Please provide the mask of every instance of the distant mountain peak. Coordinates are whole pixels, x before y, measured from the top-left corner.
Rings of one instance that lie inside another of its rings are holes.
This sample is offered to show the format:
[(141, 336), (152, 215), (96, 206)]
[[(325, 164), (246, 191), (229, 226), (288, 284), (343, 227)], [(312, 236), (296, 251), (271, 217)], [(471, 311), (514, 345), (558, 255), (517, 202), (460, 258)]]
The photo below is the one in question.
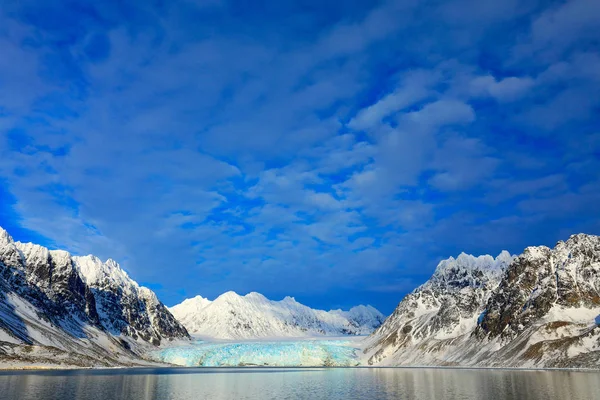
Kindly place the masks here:
[(0, 228), (0, 244), (4, 244), (13, 243), (14, 241), (12, 237), (6, 230), (1, 227)]
[(262, 337), (298, 337), (316, 335), (357, 335), (370, 333), (383, 322), (384, 316), (372, 306), (356, 306), (348, 311), (336, 310), (327, 311), (310, 309), (289, 296), (280, 301), (273, 301), (256, 292), (251, 292), (243, 296), (231, 291), (218, 296), (213, 302), (200, 296), (185, 300), (180, 304), (169, 309), (191, 333), (221, 339), (244, 339)]

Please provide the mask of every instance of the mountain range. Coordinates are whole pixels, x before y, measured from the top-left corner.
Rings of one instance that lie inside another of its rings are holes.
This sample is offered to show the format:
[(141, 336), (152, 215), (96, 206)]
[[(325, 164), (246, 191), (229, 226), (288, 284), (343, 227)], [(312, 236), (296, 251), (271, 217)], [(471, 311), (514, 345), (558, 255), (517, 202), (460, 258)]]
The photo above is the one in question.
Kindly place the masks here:
[[(138, 284), (113, 260), (102, 261), (93, 255), (75, 256), (63, 250), (51, 250), (37, 244), (16, 242), (4, 229), (0, 228), (0, 364), (9, 366), (133, 366), (153, 364), (147, 355), (159, 346), (190, 343), (190, 336), (185, 326), (189, 326), (194, 333), (221, 339), (245, 339), (257, 337), (329, 335), (367, 335), (382, 323), (385, 317), (371, 306), (357, 306), (348, 311), (334, 310), (328, 312), (309, 308), (288, 297), (280, 302), (271, 301), (257, 293), (240, 296), (232, 292), (225, 293), (212, 302), (198, 296), (172, 308), (173, 313), (161, 302), (153, 291)], [(201, 314), (197, 312), (206, 305)]]
[(170, 309), (171, 313), (185, 326), (190, 333), (215, 339), (241, 339), (316, 336), (368, 335), (383, 323), (385, 316), (373, 307), (361, 305), (352, 308), (348, 311), (336, 310), (326, 311), (313, 309), (298, 302), (293, 297), (287, 297), (280, 301), (273, 301), (256, 292), (242, 296), (230, 291), (211, 301), (199, 296), (186, 300)]
[(348, 310), (314, 310), (289, 297), (274, 302), (255, 292), (242, 296), (230, 291), (211, 301), (198, 296), (168, 309), (150, 289), (139, 285), (113, 260), (102, 261), (94, 256), (73, 256), (67, 252), (15, 241), (0, 227), (0, 363), (4, 366), (136, 366), (153, 364), (147, 356), (158, 348), (194, 345), (190, 334), (226, 340), (285, 337), (358, 335), (372, 335), (354, 342), (359, 349), (361, 364), (379, 366), (450, 366), (558, 368), (571, 367), (599, 368), (600, 358), (600, 236), (577, 234), (551, 248), (543, 246), (526, 248), (519, 256), (503, 251), (496, 257), (461, 254), (440, 262), (429, 280), (404, 297), (388, 319), (371, 306), (358, 306)]

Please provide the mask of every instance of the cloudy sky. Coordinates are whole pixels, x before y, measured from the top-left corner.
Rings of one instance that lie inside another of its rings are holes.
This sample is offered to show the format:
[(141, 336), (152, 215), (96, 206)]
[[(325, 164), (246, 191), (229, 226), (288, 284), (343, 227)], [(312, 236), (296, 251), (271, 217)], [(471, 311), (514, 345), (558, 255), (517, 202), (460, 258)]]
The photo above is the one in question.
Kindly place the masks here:
[(600, 235), (600, 6), (599, 0), (544, 1), (530, 0), (381, 1), (353, 0), (234, 1), (218, 0), (45, 1), (3, 0), (0, 9), (0, 224), (17, 239), (117, 260), (136, 280), (154, 289), (168, 306), (197, 294), (212, 298), (225, 291), (258, 291), (276, 300), (288, 294), (311, 306), (334, 308), (369, 302), (389, 314), (404, 294), (427, 279), (440, 259), (464, 252), (498, 254), (503, 248), (517, 254), (528, 245), (551, 245), (577, 231)]

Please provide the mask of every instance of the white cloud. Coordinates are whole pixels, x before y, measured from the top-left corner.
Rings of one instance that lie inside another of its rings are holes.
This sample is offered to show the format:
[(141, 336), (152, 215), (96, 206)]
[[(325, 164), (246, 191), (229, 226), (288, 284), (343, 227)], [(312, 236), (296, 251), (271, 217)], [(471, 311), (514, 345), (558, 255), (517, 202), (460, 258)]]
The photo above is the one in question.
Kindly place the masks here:
[(367, 130), (376, 126), (382, 123), (383, 118), (392, 115), (421, 101), (432, 94), (430, 87), (440, 78), (428, 71), (413, 71), (406, 74), (403, 78), (403, 84), (398, 87), (394, 92), (385, 96), (374, 104), (367, 107), (359, 111), (355, 117), (348, 123), (349, 127), (356, 130)]
[(450, 99), (446, 100), (441, 100), (425, 105), (422, 109), (405, 114), (402, 118), (408, 122), (433, 129), (445, 125), (456, 124), (460, 124), (472, 122), (475, 118), (475, 114), (471, 106), (461, 101)]
[(595, 0), (569, 0), (551, 6), (545, 9), (531, 21), (529, 35), (523, 38), (519, 44), (514, 47), (510, 63), (517, 63), (525, 60), (543, 64), (560, 60), (564, 54), (574, 47), (577, 42), (598, 40), (599, 35), (597, 27), (600, 20), (600, 4)]
[(491, 155), (493, 151), (482, 143), (479, 139), (461, 137), (455, 135), (439, 145), (432, 164), (432, 168), (436, 170), (435, 174), (430, 180), (430, 184), (441, 191), (450, 191), (470, 189), (474, 186), (484, 184), (491, 175), (492, 177), (501, 160)]
[[(308, 292), (363, 286), (378, 290), (404, 290), (403, 276), (433, 268), (432, 259), (460, 245), (470, 252), (481, 242), (494, 247), (505, 239), (489, 232), (497, 228), (506, 237), (524, 236), (518, 221), (505, 216), (516, 210), (494, 210), (490, 225), (481, 227), (473, 204), (493, 206), (535, 193), (520, 204), (519, 212), (556, 214), (548, 197), (558, 197), (574, 215), (593, 207), (596, 166), (586, 132), (569, 131), (586, 150), (565, 146), (574, 158), (556, 161), (556, 169), (565, 164), (565, 177), (538, 177), (548, 166), (549, 155), (541, 147), (532, 161), (532, 147), (512, 125), (544, 127), (549, 147), (560, 140), (555, 134), (564, 124), (593, 121), (600, 64), (593, 47), (576, 43), (580, 37), (591, 44), (596, 7), (582, 0), (575, 0), (520, 19), (534, 21), (529, 34), (519, 38), (499, 34), (506, 22), (532, 8), (532, 2), (496, 2), (487, 0), (465, 8), (463, 1), (433, 5), (416, 2), (385, 2), (359, 15), (347, 16), (344, 9), (310, 41), (293, 36), (313, 22), (310, 18), (280, 35), (268, 27), (255, 36), (238, 34), (250, 20), (232, 29), (199, 25), (202, 34), (180, 25), (173, 12), (156, 15), (149, 28), (132, 30), (124, 24), (110, 28), (111, 55), (104, 63), (91, 65), (80, 59), (82, 42), (69, 50), (83, 72), (88, 96), (71, 97), (70, 81), (52, 84), (38, 76), (50, 47), (20, 47), (31, 29), (3, 16), (0, 49), (5, 56), (0, 61), (0, 174), (17, 200), (15, 207), (23, 225), (74, 251), (124, 259), (137, 278), (212, 296), (217, 289), (251, 290), (274, 288), (286, 294), (299, 287)], [(31, 105), (49, 93), (67, 100), (78, 116), (64, 119), (41, 113)], [(22, 153), (10, 151), (4, 132), (24, 121), (32, 141)], [(364, 98), (386, 87), (390, 89), (364, 108)], [(523, 42), (511, 61), (507, 55), (517, 39)], [(479, 109), (479, 97), (497, 99)], [(533, 226), (544, 218), (521, 216)], [(69, 149), (64, 157), (51, 154), (62, 147)], [(512, 75), (498, 80), (508, 64)], [(486, 199), (467, 193), (475, 187)], [(581, 15), (583, 4), (590, 7), (588, 15)], [(491, 59), (497, 72), (484, 67)], [(428, 18), (414, 18), (426, 9)], [(525, 108), (521, 100), (536, 101)]]
[(521, 78), (517, 77), (508, 77), (498, 81), (490, 75), (475, 78), (471, 82), (472, 91), (474, 95), (485, 95), (490, 96), (500, 101), (511, 101), (517, 99), (523, 95), (534, 86), (535, 82), (532, 78), (526, 77)]
[(531, 33), (532, 45), (537, 48), (548, 46), (554, 47), (558, 45), (563, 46), (567, 45), (575, 39), (580, 40), (583, 36), (592, 35), (592, 37), (598, 37), (597, 27), (600, 20), (600, 4), (594, 0), (570, 0), (557, 7), (544, 11), (539, 17), (532, 22), (531, 29)]

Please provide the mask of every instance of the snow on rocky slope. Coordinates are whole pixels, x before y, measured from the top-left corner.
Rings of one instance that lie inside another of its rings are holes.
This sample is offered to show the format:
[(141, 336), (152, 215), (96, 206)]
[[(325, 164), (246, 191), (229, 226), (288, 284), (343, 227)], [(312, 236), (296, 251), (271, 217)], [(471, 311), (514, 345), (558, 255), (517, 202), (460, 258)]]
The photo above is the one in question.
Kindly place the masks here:
[(95, 299), (100, 321), (103, 327), (112, 334), (116, 335), (123, 334), (135, 339), (140, 338), (155, 345), (159, 345), (162, 338), (181, 338), (187, 336), (187, 332), (162, 303), (158, 299), (155, 293), (148, 288), (140, 286), (127, 275), (114, 260), (110, 259), (104, 263), (93, 255), (82, 257), (73, 257), (74, 263), (85, 283), (90, 287)]
[(494, 258), (488, 255), (477, 257), (463, 253), (456, 258), (450, 258), (440, 262), (430, 280), (416, 289), (402, 300), (394, 312), (385, 322), (368, 340), (369, 347), (372, 354), (369, 360), (369, 364), (432, 363), (428, 355), (437, 354), (434, 350), (440, 343), (453, 342), (469, 334), (476, 325), (488, 299), (500, 281), (503, 272), (512, 260), (512, 256), (504, 250), (498, 257)]
[(365, 361), (372, 365), (462, 365), (528, 367), (600, 367), (600, 237), (580, 234), (571, 236), (566, 242), (559, 242), (553, 250), (544, 246), (527, 248), (523, 253), (514, 259), (504, 252), (494, 260), (488, 256), (476, 258), (464, 255), (442, 262), (430, 280), (403, 299), (388, 320), (366, 340)]
[(187, 300), (169, 309), (190, 332), (197, 335), (220, 339), (242, 339), (276, 337), (298, 337), (320, 335), (365, 335), (370, 333), (382, 323), (385, 318), (379, 311), (370, 306), (357, 306), (348, 311), (336, 310), (326, 311), (313, 309), (301, 304), (291, 297), (287, 297), (280, 301), (273, 301), (254, 291), (242, 297), (234, 292), (226, 292), (213, 301), (198, 296)]
[(65, 251), (51, 250), (35, 244), (15, 242), (6, 231), (0, 228), (0, 359), (5, 363), (27, 363), (44, 361), (54, 364), (61, 363), (84, 366), (93, 365), (128, 365), (142, 362), (140, 358), (144, 348), (159, 344), (164, 340), (188, 338), (187, 332), (148, 288), (141, 287), (127, 276), (117, 263), (111, 260), (104, 263), (92, 256), (74, 257)]

